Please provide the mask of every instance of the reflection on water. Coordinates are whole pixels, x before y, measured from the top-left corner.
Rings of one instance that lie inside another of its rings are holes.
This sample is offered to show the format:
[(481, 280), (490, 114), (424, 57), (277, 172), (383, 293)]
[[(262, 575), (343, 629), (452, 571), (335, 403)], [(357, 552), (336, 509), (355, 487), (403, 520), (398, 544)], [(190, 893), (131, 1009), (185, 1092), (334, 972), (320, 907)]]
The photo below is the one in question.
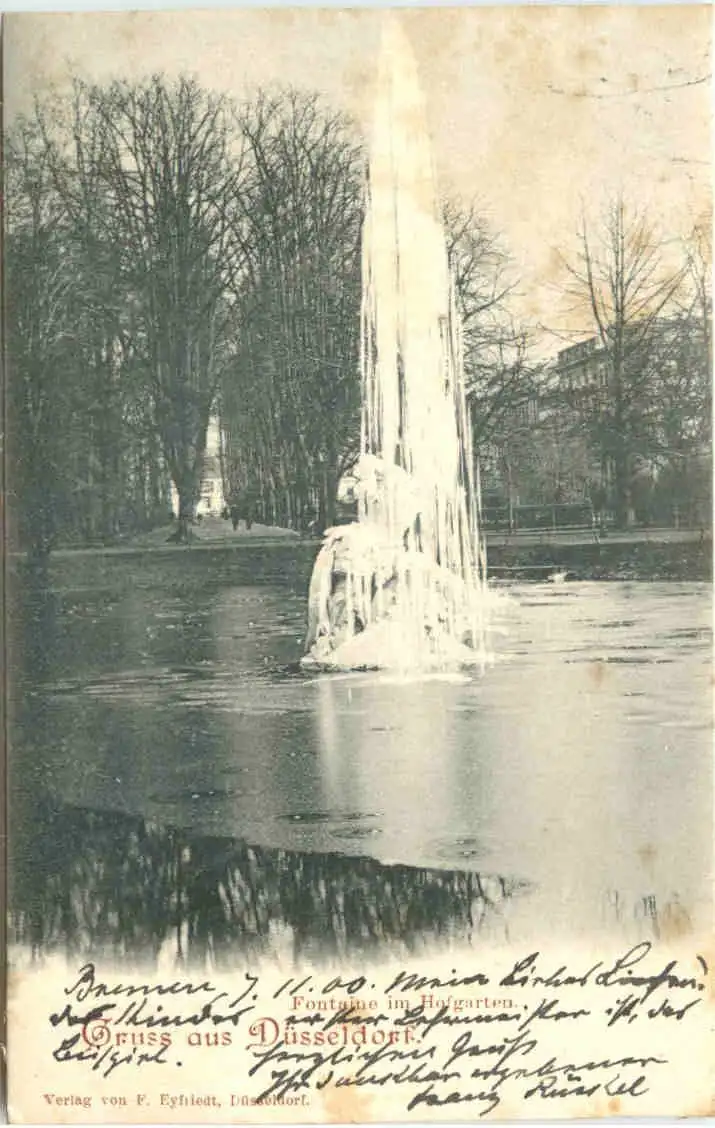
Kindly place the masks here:
[(10, 941), (27, 945), (37, 954), (63, 950), (71, 960), (103, 956), (119, 961), (235, 967), (237, 959), (277, 958), (294, 961), (374, 955), (378, 951), (406, 955), (443, 942), (471, 943), (485, 929), (503, 938), (506, 927), (503, 904), (521, 890), (516, 882), (464, 872), (381, 865), (370, 859), (263, 849), (227, 838), (210, 838), (175, 831), (128, 816), (68, 809), (44, 811), (34, 826), (32, 866), (25, 870), (21, 861), (15, 874)]
[[(320, 943), (358, 945), (364, 936), (417, 944), (419, 935), (470, 931), (467, 884), (479, 873), (503, 875), (503, 891), (529, 888), (529, 894), (508, 899), (511, 929), (588, 930), (641, 923), (678, 930), (699, 926), (709, 915), (712, 782), (710, 751), (710, 590), (707, 585), (626, 583), (516, 586), (504, 590), (495, 608), (495, 665), (485, 673), (417, 681), (374, 675), (309, 677), (298, 670), (305, 625), (305, 589), (312, 561), (307, 549), (293, 545), (258, 551), (201, 552), (135, 560), (105, 557), (57, 561), (51, 592), (16, 602), (19, 621), (14, 643), (10, 777), (14, 817), (11, 841), (16, 872), (38, 873), (43, 936), (70, 937), (68, 910), (50, 910), (73, 866), (111, 870), (109, 812), (129, 817), (154, 861), (136, 862), (137, 889), (144, 864), (158, 873), (163, 842), (191, 842), (196, 890), (227, 888), (220, 866), (258, 867), (267, 918), (309, 943), (284, 899), (288, 872), (323, 874), (299, 885), (314, 918), (339, 921), (320, 933)], [(383, 910), (380, 926), (366, 924), (384, 881), (394, 893), (394, 865), (428, 898), (406, 932), (397, 907)], [(55, 814), (54, 832), (65, 846), (53, 856), (53, 880), (43, 886), (40, 847), (32, 832), (40, 797)], [(327, 882), (325, 866), (339, 875), (337, 901), (348, 895), (363, 906), (343, 917), (307, 891)], [(146, 945), (155, 927), (145, 899), (139, 894), (119, 915)], [(94, 861), (76, 861), (77, 819), (85, 818)], [(424, 908), (439, 871), (452, 883), (441, 907)], [(108, 945), (115, 906), (97, 934)], [(179, 898), (174, 879), (156, 897)], [(232, 944), (244, 933), (232, 916)], [(358, 895), (349, 875), (361, 875)]]

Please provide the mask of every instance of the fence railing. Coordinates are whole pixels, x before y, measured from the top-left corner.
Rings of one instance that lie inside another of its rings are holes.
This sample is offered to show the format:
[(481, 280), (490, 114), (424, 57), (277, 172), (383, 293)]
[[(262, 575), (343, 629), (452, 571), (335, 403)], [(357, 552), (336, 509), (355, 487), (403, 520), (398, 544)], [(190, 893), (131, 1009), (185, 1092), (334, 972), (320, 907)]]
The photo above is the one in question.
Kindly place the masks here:
[(607, 512), (596, 514), (590, 505), (582, 503), (559, 503), (550, 505), (487, 506), (483, 507), (483, 524), (487, 530), (505, 531), (552, 529), (576, 529), (606, 527), (614, 523), (614, 514)]

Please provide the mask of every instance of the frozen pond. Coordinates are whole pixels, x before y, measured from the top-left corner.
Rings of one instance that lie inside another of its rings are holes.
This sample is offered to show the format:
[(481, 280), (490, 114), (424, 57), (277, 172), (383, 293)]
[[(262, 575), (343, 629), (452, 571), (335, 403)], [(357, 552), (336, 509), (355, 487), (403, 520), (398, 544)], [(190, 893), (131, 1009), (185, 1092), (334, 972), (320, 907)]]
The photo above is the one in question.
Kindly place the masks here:
[[(131, 558), (66, 557), (55, 562), (52, 589), (30, 620), (27, 598), (15, 601), (24, 623), (16, 634), (10, 784), (13, 797), (16, 906), (31, 894), (46, 915), (63, 870), (82, 867), (87, 836), (94, 840), (93, 866), (114, 864), (100, 857), (103, 830), (123, 814), (152, 829), (225, 852), (227, 840), (281, 852), (281, 867), (300, 869), (308, 856), (333, 857), (345, 881), (362, 866), (364, 901), (385, 865), (399, 864), (404, 871), (476, 875), (522, 890), (515, 926), (527, 932), (548, 917), (555, 931), (632, 926), (641, 917), (678, 931), (700, 924), (708, 908), (711, 843), (711, 590), (698, 583), (589, 583), (500, 586), (494, 590), (494, 664), (483, 673), (415, 680), (372, 674), (313, 676), (300, 672), (311, 551), (305, 546)], [(53, 848), (38, 845), (37, 826), (50, 818)], [(139, 861), (135, 915), (144, 911)]]

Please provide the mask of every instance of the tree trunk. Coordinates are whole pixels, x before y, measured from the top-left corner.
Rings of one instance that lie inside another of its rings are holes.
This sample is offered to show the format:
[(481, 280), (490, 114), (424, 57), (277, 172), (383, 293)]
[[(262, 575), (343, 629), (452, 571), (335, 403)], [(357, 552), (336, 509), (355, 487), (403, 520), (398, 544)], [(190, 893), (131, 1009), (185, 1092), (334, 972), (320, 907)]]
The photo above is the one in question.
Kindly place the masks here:
[(630, 478), (627, 453), (619, 442), (619, 447), (614, 460), (614, 493), (616, 524), (619, 529), (625, 529), (632, 524), (632, 512), (630, 486)]
[(195, 490), (193, 485), (183, 484), (177, 487), (179, 502), (178, 508), (177, 527), (174, 533), (168, 538), (170, 542), (180, 544), (188, 544), (194, 537), (192, 526), (195, 514)]
[(508, 510), (508, 529), (510, 536), (515, 530), (514, 507), (514, 492), (513, 488), (511, 460), (509, 459), (506, 464), (507, 476)]

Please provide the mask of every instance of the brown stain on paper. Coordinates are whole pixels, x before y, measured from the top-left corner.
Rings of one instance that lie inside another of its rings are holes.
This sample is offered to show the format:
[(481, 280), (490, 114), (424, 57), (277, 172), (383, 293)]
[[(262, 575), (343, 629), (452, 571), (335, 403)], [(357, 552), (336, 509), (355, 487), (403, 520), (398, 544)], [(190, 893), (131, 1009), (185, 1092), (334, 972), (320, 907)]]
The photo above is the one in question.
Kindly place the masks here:
[(330, 1123), (369, 1123), (373, 1118), (371, 1114), (372, 1098), (354, 1086), (349, 1085), (341, 1086), (329, 1085), (321, 1094), (323, 1106), (323, 1120)]
[(608, 675), (607, 664), (602, 660), (598, 660), (589, 664), (588, 669), (589, 678), (594, 688), (599, 689)]
[(665, 904), (659, 916), (660, 939), (667, 941), (674, 941), (690, 934), (693, 930), (692, 920), (689, 914), (676, 897), (675, 899)]
[[(331, 1123), (366, 1123), (375, 1118), (368, 1114), (374, 1100), (357, 1086), (331, 1084), (321, 1092), (324, 1112), (324, 1120)], [(350, 1013), (351, 1024), (370, 1019), (372, 1013), (367, 1009), (353, 1004)]]
[(654, 864), (657, 854), (657, 849), (651, 842), (636, 850), (636, 854), (645, 870), (650, 873), (653, 873)]

